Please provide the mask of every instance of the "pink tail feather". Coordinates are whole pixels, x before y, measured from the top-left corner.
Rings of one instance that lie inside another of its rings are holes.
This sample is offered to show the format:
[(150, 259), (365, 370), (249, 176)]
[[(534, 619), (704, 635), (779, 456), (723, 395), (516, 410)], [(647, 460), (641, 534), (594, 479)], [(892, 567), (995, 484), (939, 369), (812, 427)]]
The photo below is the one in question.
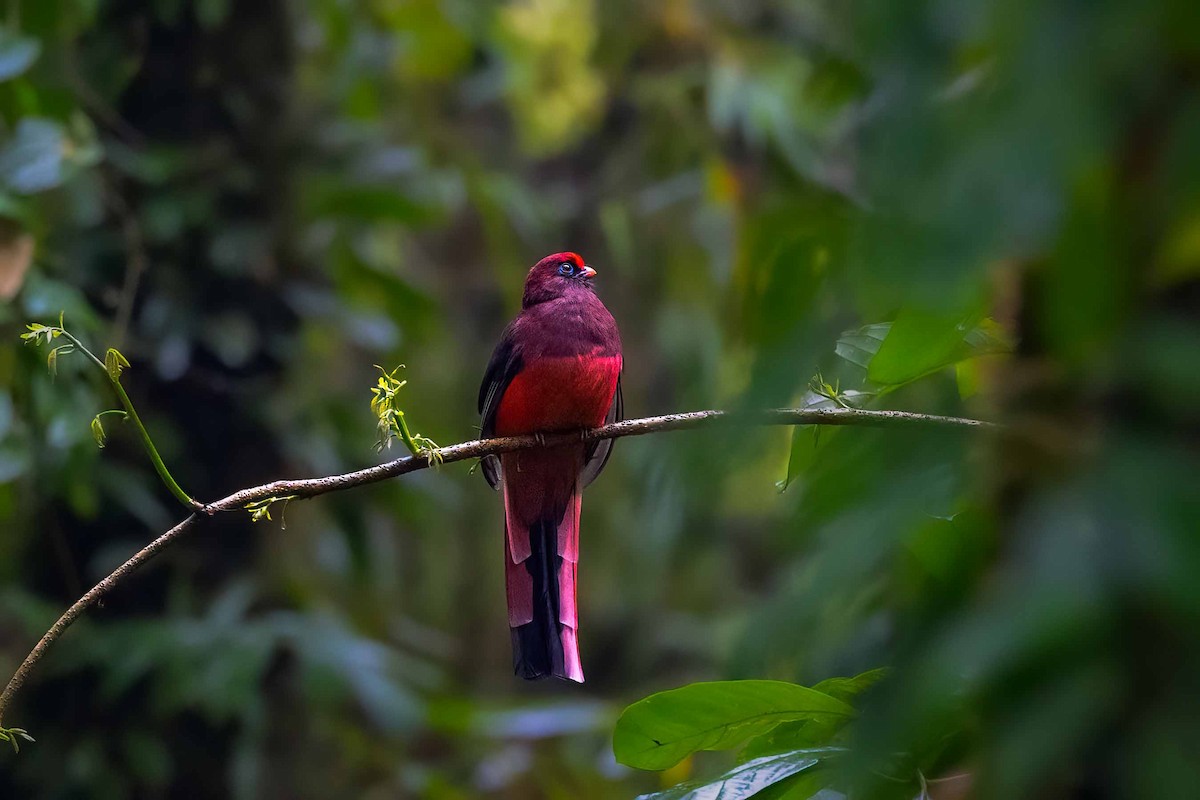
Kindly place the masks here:
[(532, 515), (514, 495), (518, 491), (505, 480), (504, 487), (506, 542), (505, 546), (506, 584), (510, 627), (512, 632), (515, 672), (528, 680), (555, 676), (583, 683), (584, 678), (578, 651), (576, 590), (581, 497), (578, 487), (573, 487), (561, 515), (530, 519)]

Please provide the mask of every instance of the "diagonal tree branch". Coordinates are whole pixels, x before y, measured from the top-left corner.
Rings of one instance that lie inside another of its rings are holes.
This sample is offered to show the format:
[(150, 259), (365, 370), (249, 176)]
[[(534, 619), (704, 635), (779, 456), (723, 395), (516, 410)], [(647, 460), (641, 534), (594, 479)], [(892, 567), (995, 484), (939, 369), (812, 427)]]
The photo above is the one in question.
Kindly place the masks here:
[(273, 499), (307, 498), (365, 485), (428, 468), (433, 463), (449, 463), (538, 447), (547, 447), (662, 432), (715, 426), (810, 425), (968, 429), (1000, 431), (999, 424), (970, 419), (897, 411), (835, 408), (831, 409), (778, 409), (754, 412), (698, 411), (622, 421), (591, 430), (557, 434), (515, 436), (471, 441), (426, 451), (346, 474), (296, 480), (281, 480), (241, 490), (204, 506), (133, 555), (68, 608), (29, 653), (0, 694), (0, 719), (29, 675), (51, 645), (87, 610), (138, 568), (197, 525), (204, 516), (226, 511), (245, 510), (248, 503)]

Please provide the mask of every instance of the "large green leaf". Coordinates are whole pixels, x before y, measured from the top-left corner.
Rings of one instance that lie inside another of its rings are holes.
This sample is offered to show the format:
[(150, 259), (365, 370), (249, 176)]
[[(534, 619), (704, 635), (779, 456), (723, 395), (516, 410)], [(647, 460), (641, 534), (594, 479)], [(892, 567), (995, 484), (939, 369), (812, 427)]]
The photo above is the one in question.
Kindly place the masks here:
[(1003, 330), (992, 320), (985, 318), (977, 321), (959, 316), (952, 317), (905, 311), (894, 323), (876, 323), (843, 333), (838, 340), (835, 350), (840, 357), (867, 370), (867, 379), (882, 386), (897, 386), (967, 359), (1011, 351), (1011, 343)]
[(985, 325), (976, 317), (951, 316), (911, 310), (901, 313), (893, 324), (867, 367), (867, 376), (872, 382), (883, 385), (903, 384), (964, 359), (988, 353), (1001, 352), (1007, 348), (994, 323)]
[[(832, 744), (835, 737), (847, 723), (848, 719), (829, 716), (783, 723), (749, 741), (740, 756), (744, 760), (754, 759), (768, 754)], [(817, 684), (812, 688), (849, 704), (859, 695), (879, 681), (888, 671), (883, 668), (868, 671), (849, 678), (838, 677), (827, 679)]]
[(825, 679), (817, 684), (812, 688), (849, 703), (884, 678), (889, 671), (885, 666), (866, 671), (852, 677), (836, 677)]
[[(826, 441), (837, 433), (837, 427), (823, 429), (819, 426), (796, 426), (791, 429), (791, 445), (786, 477), (778, 486), (781, 491), (785, 490), (797, 476), (809, 468), (815, 462), (819, 441)], [(810, 389), (804, 395), (798, 407), (808, 410), (834, 409), (848, 405), (853, 406), (861, 405), (871, 395), (853, 390), (843, 391), (826, 385), (820, 386), (821, 392), (816, 391), (810, 384)], [(829, 396), (836, 392), (837, 400)], [(814, 377), (814, 383), (819, 379)]]
[(620, 763), (641, 769), (658, 770), (669, 768), (693, 752), (729, 748), (749, 737), (761, 735), (782, 722), (831, 717), (848, 720), (854, 714), (853, 709), (842, 701), (814, 689), (780, 681), (748, 680), (698, 683), (652, 695), (629, 706), (619, 718), (614, 735), (614, 754)]
[(756, 759), (740, 765), (710, 782), (691, 782), (678, 785), (664, 791), (640, 796), (637, 800), (744, 800), (779, 785), (784, 781), (816, 766), (824, 759), (844, 752), (839, 747), (797, 750)]

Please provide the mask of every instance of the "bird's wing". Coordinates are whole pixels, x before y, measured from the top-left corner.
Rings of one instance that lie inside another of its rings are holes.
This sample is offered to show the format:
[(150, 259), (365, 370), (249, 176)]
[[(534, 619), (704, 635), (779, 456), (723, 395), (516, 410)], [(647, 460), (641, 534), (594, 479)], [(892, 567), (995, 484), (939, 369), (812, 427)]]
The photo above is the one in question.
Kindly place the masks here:
[[(604, 468), (611, 454), (614, 439), (602, 439), (592, 444), (588, 449), (584, 466), (580, 476), (580, 486), (586, 486), (592, 482)], [(614, 397), (605, 421), (605, 425), (624, 420), (623, 399), (620, 375), (618, 377)]]
[[(523, 365), (517, 348), (514, 344), (510, 326), (505, 332), (491, 357), (481, 384), (478, 400), (478, 409), (481, 415), (481, 438), (489, 438), (495, 435), (495, 418), (503, 394), (513, 379), (521, 370)], [(492, 488), (497, 488), (499, 483), (499, 460), (494, 454), (482, 458), (482, 470), (485, 478)]]

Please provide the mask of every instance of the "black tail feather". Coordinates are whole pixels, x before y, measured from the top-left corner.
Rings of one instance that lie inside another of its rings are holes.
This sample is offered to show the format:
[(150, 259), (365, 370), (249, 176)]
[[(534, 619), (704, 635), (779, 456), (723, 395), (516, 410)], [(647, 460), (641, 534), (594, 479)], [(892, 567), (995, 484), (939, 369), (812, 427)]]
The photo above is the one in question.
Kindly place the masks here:
[(557, 677), (564, 678), (568, 677), (564, 662), (560, 617), (559, 574), (563, 560), (557, 553), (557, 521), (541, 521), (530, 529), (531, 556), (523, 563), (533, 579), (533, 619), (530, 623), (511, 629), (514, 670), (516, 675), (529, 680)]

